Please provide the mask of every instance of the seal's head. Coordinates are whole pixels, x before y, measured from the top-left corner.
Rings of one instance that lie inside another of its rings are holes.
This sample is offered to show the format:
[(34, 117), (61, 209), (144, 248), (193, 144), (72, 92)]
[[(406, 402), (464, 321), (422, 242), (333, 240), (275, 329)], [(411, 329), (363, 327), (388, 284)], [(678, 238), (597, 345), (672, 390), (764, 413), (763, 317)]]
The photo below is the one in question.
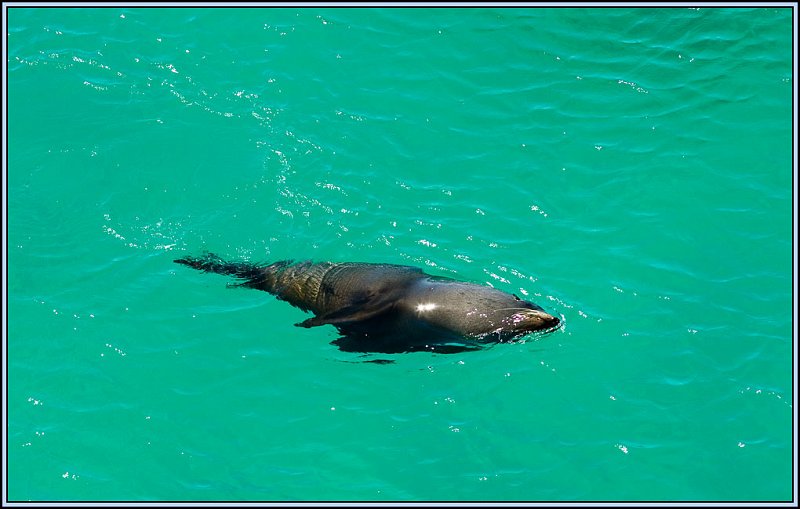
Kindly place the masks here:
[(560, 319), (547, 313), (543, 309), (528, 301), (519, 300), (520, 308), (511, 308), (495, 311), (498, 313), (506, 315), (500, 321), (502, 325), (498, 330), (504, 337), (511, 338), (537, 331), (553, 330), (560, 325)]
[(433, 326), (481, 341), (507, 341), (537, 331), (551, 331), (560, 325), (560, 319), (546, 312), (534, 303), (490, 287), (452, 281), (428, 280), (420, 282), (410, 298), (406, 299), (406, 304), (413, 306), (410, 315)]

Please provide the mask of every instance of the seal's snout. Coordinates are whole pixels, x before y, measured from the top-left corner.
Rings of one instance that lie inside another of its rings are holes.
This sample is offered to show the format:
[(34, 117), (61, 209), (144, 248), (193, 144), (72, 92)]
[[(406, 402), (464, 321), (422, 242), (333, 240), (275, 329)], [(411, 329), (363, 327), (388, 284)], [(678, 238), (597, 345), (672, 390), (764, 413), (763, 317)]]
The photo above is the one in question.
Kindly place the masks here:
[(557, 327), (560, 323), (560, 319), (543, 311), (535, 311), (536, 315), (535, 319), (541, 323), (541, 329), (549, 329)]
[(514, 321), (519, 330), (533, 331), (551, 329), (558, 327), (560, 323), (560, 319), (542, 310), (534, 309), (530, 309), (516, 315), (515, 314)]
[(545, 328), (555, 328), (559, 326), (560, 324), (560, 320), (558, 317), (551, 315), (545, 313), (546, 317), (543, 317), (543, 322), (545, 326)]

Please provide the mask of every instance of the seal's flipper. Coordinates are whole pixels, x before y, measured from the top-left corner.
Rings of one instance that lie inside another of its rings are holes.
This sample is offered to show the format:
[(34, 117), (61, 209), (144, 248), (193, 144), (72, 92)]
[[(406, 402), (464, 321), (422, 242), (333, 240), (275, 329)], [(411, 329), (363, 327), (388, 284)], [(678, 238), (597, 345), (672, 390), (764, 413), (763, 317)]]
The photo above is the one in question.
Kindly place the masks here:
[(270, 274), (269, 271), (273, 269), (277, 270), (290, 264), (292, 260), (277, 262), (271, 266), (243, 261), (229, 262), (214, 254), (206, 252), (200, 257), (186, 256), (172, 261), (176, 263), (188, 266), (201, 271), (226, 275), (230, 275), (246, 281), (228, 284), (232, 287), (246, 287), (263, 290)]
[(366, 299), (334, 311), (310, 318), (294, 325), (307, 328), (329, 324), (336, 326), (346, 325), (358, 322), (362, 322), (376, 317), (391, 310), (394, 305), (394, 299), (383, 298), (379, 299)]

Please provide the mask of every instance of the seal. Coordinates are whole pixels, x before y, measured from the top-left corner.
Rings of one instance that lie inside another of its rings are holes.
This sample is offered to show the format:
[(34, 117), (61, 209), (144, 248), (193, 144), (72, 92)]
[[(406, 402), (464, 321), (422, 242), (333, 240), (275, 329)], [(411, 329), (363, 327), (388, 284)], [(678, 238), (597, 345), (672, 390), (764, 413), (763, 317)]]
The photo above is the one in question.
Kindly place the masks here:
[(494, 288), (424, 273), (420, 268), (402, 265), (343, 262), (295, 262), (288, 260), (267, 264), (224, 260), (210, 252), (200, 257), (187, 256), (173, 261), (202, 271), (233, 276), (241, 281), (230, 286), (251, 288), (268, 292), (314, 316), (294, 325), (307, 328), (333, 324), (343, 336), (333, 342), (341, 349), (347, 351), (394, 353), (421, 350), (452, 352), (477, 349), (488, 343), (507, 342), (536, 331), (553, 331), (559, 326), (560, 320), (533, 303)]

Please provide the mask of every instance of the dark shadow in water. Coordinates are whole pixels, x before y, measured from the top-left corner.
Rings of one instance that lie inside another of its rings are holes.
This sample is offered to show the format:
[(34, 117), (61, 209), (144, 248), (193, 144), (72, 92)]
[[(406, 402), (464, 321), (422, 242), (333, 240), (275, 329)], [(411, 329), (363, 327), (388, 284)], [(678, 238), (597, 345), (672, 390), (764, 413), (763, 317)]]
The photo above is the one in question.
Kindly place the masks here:
[(365, 354), (360, 357), (367, 359), (357, 361), (343, 361), (348, 362), (387, 364), (395, 363), (395, 360), (370, 358), (374, 354), (401, 354), (415, 352), (429, 352), (441, 354), (449, 354), (469, 352), (492, 348), (502, 343), (511, 344), (515, 343), (526, 342), (526, 338), (538, 339), (557, 330), (560, 326), (511, 339), (502, 340), (495, 336), (487, 336), (479, 340), (446, 334), (439, 334), (411, 335), (399, 333), (388, 333), (384, 331), (380, 334), (346, 334), (341, 331), (342, 335), (331, 342), (342, 351)]
[[(393, 364), (397, 361), (388, 359), (369, 359), (367, 360), (352, 361), (350, 360), (338, 360), (341, 362), (357, 364), (365, 363), (386, 364)], [(369, 357), (369, 354), (362, 356), (363, 357)]]
[(374, 353), (395, 354), (422, 351), (438, 353), (458, 353), (470, 351), (474, 351), (482, 349), (482, 345), (477, 343), (463, 342), (454, 342), (450, 341), (442, 343), (425, 344), (407, 343), (395, 341), (378, 341), (361, 337), (345, 336), (341, 336), (330, 343), (337, 346), (341, 351), (359, 353)]

